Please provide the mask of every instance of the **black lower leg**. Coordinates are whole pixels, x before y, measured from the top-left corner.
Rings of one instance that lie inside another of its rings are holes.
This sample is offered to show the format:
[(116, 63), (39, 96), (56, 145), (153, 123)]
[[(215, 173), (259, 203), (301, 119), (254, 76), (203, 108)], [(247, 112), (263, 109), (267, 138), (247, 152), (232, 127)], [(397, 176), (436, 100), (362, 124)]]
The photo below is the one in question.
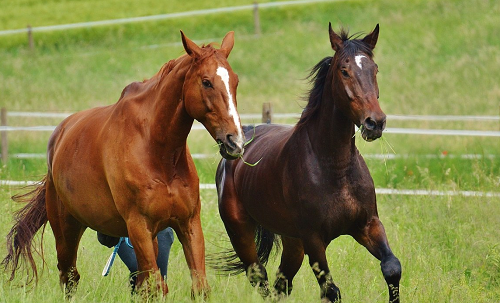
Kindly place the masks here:
[(381, 269), (385, 280), (388, 286), (389, 294), (389, 303), (400, 303), (399, 296), (399, 284), (401, 277), (402, 270), (400, 261), (392, 254), (381, 260)]
[(264, 266), (261, 264), (253, 263), (255, 264), (250, 265), (247, 270), (247, 277), (253, 287), (257, 288), (262, 297), (266, 297), (270, 294), (268, 277), (267, 276), (267, 272)]
[(278, 271), (276, 276), (276, 280), (274, 284), (274, 288), (278, 296), (289, 296), (293, 288), (292, 283), (282, 272)]
[(322, 303), (326, 298), (330, 302), (341, 302), (341, 298), (340, 289), (334, 284), (333, 279), (329, 271), (328, 272), (321, 270), (317, 263), (312, 266), (312, 268), (314, 273), (320, 286), (321, 291), (321, 295)]

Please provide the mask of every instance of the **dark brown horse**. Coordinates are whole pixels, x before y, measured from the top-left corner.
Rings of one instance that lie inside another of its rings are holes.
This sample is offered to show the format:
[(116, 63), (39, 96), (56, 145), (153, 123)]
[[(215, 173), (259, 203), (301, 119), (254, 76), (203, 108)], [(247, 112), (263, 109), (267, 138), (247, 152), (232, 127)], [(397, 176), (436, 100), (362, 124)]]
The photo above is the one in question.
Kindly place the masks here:
[(261, 125), (246, 131), (247, 139), (254, 138), (246, 147), (244, 159), (252, 163), (262, 159), (255, 167), (247, 166), (242, 160), (230, 161), (222, 160), (218, 168), (216, 177), (220, 213), (238, 260), (233, 252), (226, 257), (227, 264), (223, 269), (236, 273), (245, 271), (252, 285), (258, 285), (262, 295), (266, 297), (270, 293), (265, 265), (278, 233), (281, 237), (283, 250), (274, 289), (280, 295), (290, 294), (292, 287), (292, 281), (302, 263), (305, 254), (309, 255), (309, 262), (320, 286), (322, 301), (335, 302), (340, 300), (340, 291), (334, 283), (327, 262), (325, 251), (331, 241), (341, 235), (351, 235), (381, 261), (381, 268), (389, 289), (390, 302), (399, 302), (399, 282), (401, 274), (401, 265), (390, 249), (383, 226), (378, 217), (374, 184), (367, 167), (355, 144), (355, 125), (361, 129), (361, 136), (368, 142), (380, 137), (385, 127), (386, 116), (380, 108), (378, 100), (379, 94), (376, 77), (377, 67), (373, 60), (373, 50), (378, 39), (379, 27), (362, 39), (350, 39), (344, 29), (338, 36), (329, 25), (330, 44), (335, 51), (335, 56), (325, 58), (314, 67), (311, 76), (315, 74), (307, 105), (298, 123), (293, 127), (278, 125)]
[(35, 233), (49, 221), (55, 237), (60, 281), (69, 297), (75, 290), (80, 277), (76, 267), (77, 251), (81, 237), (87, 227), (108, 235), (117, 237), (128, 236), (134, 246), (139, 268), (138, 287), (151, 275), (156, 289), (168, 293), (156, 263), (157, 249), (156, 234), (168, 226), (174, 229), (182, 245), (193, 282), (192, 294), (206, 293), (210, 290), (206, 280), (204, 241), (200, 220), (199, 179), (186, 142), (194, 120), (200, 121), (219, 144), (221, 153), (225, 158), (234, 159), (243, 153), (243, 136), (236, 104), (237, 75), (233, 72), (227, 60), (234, 43), (234, 32), (228, 32), (218, 50), (211, 45), (199, 47), (180, 32), (186, 54), (165, 64), (157, 74), (147, 81), (132, 83), (125, 88), (119, 101), (114, 105), (82, 111), (67, 118), (56, 128), (48, 144), (48, 173), (39, 188), (32, 192), (32, 197), (28, 204), (16, 214), (16, 222), (8, 236), (8, 253), (2, 264), (11, 269), (12, 279), (22, 259), (27, 260), (33, 272), (32, 278), (38, 278), (32, 254), (32, 240)]

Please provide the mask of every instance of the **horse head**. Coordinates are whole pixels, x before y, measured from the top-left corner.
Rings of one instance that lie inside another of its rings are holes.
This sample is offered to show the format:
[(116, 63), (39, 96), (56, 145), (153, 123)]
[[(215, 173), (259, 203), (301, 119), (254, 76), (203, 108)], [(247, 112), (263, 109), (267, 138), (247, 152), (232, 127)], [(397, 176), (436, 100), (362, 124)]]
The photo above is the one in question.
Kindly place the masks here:
[(377, 42), (379, 31), (378, 23), (373, 31), (362, 39), (356, 39), (350, 40), (346, 32), (342, 30), (339, 36), (333, 31), (330, 22), (329, 29), (330, 41), (335, 54), (332, 60), (333, 78), (333, 87), (339, 88), (340, 106), (344, 112), (356, 126), (361, 128), (362, 137), (367, 141), (372, 141), (382, 136), (386, 123), (386, 115), (381, 109), (378, 101), (379, 95), (379, 91), (376, 76), (378, 72), (378, 66), (373, 60), (373, 50)]
[(193, 62), (190, 69), (185, 76), (183, 90), (183, 99), (187, 113), (193, 118), (203, 124), (219, 146), (221, 155), (226, 159), (235, 159), (241, 156), (244, 150), (244, 138), (239, 115), (236, 109), (237, 104), (236, 93), (238, 82), (238, 77), (233, 71), (227, 60), (234, 44), (234, 32), (227, 33), (222, 42), (220, 49), (215, 49), (211, 45), (200, 47), (184, 35), (181, 30), (182, 41), (185, 51), (191, 57)]

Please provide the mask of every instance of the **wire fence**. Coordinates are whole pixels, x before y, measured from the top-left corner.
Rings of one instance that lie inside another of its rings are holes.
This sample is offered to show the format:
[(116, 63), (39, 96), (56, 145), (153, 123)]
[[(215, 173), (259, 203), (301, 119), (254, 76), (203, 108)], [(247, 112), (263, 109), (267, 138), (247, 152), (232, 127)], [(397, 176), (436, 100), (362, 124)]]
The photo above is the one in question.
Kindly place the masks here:
[[(4, 108), (2, 108), (0, 128), (1, 142), (1, 155), (3, 163), (6, 163), (9, 155), (8, 150), (8, 146), (7, 133), (15, 131), (46, 132), (52, 132), (57, 126), (9, 126), (7, 123), (7, 117), (22, 118), (42, 118), (63, 119), (73, 114), (66, 112), (61, 113), (55, 112), (27, 112), (15, 111), (9, 112)], [(388, 134), (423, 135), (442, 136), (461, 136), (484, 137), (500, 137), (500, 131), (463, 130), (443, 129), (392, 128), (388, 128), (383, 133)], [(413, 120), (422, 121), (483, 121), (487, 122), (496, 121), (500, 121), (500, 116), (456, 116), (446, 115), (442, 116), (434, 115), (388, 115), (386, 119), (393, 120), (402, 120), (409, 121)], [(297, 113), (272, 113), (271, 107), (268, 103), (263, 105), (263, 110), (262, 114), (240, 114), (241, 121), (252, 121), (252, 124), (259, 124), (253, 121), (263, 121), (260, 123), (268, 123), (274, 121), (274, 119), (293, 119), (297, 120), (301, 115)], [(30, 158), (44, 158), (45, 154), (29, 153), (19, 153), (10, 155), (15, 158), (23, 159)], [(387, 159), (392, 159), (400, 156), (388, 154), (386, 155), (365, 155), (374, 158), (378, 156)], [(199, 154), (193, 154), (193, 157), (198, 159), (213, 158), (215, 155)], [(196, 131), (205, 129), (202, 124), (195, 122), (191, 129)], [(467, 159), (480, 157), (482, 155), (465, 155)], [(495, 155), (486, 155), (490, 158)]]
[(41, 26), (33, 27), (29, 25), (25, 28), (4, 30), (0, 31), (0, 36), (19, 34), (27, 34), (29, 48), (34, 49), (34, 33), (39, 32), (60, 31), (84, 28), (89, 28), (125, 24), (163, 20), (213, 14), (228, 13), (247, 10), (253, 10), (255, 34), (260, 35), (261, 31), (259, 9), (264, 9), (276, 7), (281, 7), (295, 5), (303, 5), (324, 2), (340, 2), (349, 0), (297, 0), (293, 1), (283, 1), (263, 3), (253, 2), (255, 4), (238, 6), (217, 8), (172, 13), (147, 16), (135, 17), (107, 20), (84, 22), (57, 25)]
[[(461, 130), (439, 129), (396, 128), (387, 128), (383, 133), (392, 134), (436, 135), (449, 136), (470, 136), (493, 137), (500, 137), (500, 131)], [(487, 122), (496, 121), (500, 121), (500, 116), (469, 116), (459, 115), (455, 116), (449, 115), (387, 115), (387, 120), (424, 121), (440, 121), (444, 122), (455, 121), (482, 121)], [(59, 118), (64, 119), (73, 113), (29, 112), (24, 112), (14, 111), (6, 113), (8, 117), (50, 118)], [(298, 119), (301, 115), (297, 113), (273, 113), (272, 117), (266, 118), (261, 114), (241, 114), (240, 119), (250, 121), (254, 120), (270, 121), (276, 119)], [(3, 122), (0, 126), (0, 132), (21, 131), (48, 131), (52, 132), (56, 126), (10, 126)], [(200, 130), (204, 129), (203, 125), (196, 122), (191, 129), (196, 130)]]
[[(399, 195), (422, 196), (452, 196), (475, 197), (500, 197), (500, 192), (467, 191), (434, 190), (422, 189), (404, 189), (382, 188), (376, 188), (375, 190), (376, 194), (381, 195)], [(24, 186), (33, 185), (38, 183), (38, 181), (24, 181), (4, 180), (0, 180), (0, 186)], [(216, 184), (205, 183), (200, 183), (200, 190), (216, 190)]]
[(296, 5), (300, 5), (324, 2), (335, 2), (348, 1), (346, 0), (297, 0), (293, 1), (283, 1), (263, 3), (255, 3), (250, 5), (216, 8), (173, 13), (148, 16), (126, 18), (107, 20), (96, 21), (57, 25), (35, 27), (18, 29), (4, 30), (0, 31), (0, 35), (9, 35), (23, 33), (34, 32), (55, 31), (102, 26), (105, 26), (140, 22), (154, 21), (194, 16), (234, 12), (245, 10), (253, 10), (256, 8), (260, 8), (264, 9), (269, 8)]

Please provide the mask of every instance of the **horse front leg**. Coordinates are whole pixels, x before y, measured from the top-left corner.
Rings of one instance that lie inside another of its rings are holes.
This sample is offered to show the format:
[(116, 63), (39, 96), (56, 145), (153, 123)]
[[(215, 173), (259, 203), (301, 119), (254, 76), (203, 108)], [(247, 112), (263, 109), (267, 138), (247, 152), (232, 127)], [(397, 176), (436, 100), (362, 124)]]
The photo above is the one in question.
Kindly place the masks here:
[(369, 250), (371, 254), (381, 261), (381, 269), (385, 280), (388, 286), (389, 294), (389, 303), (400, 303), (399, 294), (399, 283), (401, 278), (402, 270), (401, 264), (397, 257), (392, 252), (389, 246), (384, 227), (378, 217), (373, 217), (359, 234), (355, 235), (354, 237), (358, 242)]
[(322, 240), (317, 237), (312, 236), (307, 239), (303, 239), (304, 251), (309, 257), (309, 263), (317, 279), (321, 291), (320, 293), (322, 302), (341, 302), (341, 298), (340, 289), (335, 285), (329, 269), (326, 257), (326, 246)]
[[(131, 243), (133, 245), (137, 261), (138, 268), (137, 279), (137, 289), (143, 291), (147, 296), (150, 289), (150, 284), (155, 286), (154, 292), (159, 291), (165, 296), (168, 292), (168, 286), (164, 281), (156, 262), (158, 251), (158, 247), (156, 238), (151, 231), (147, 224), (143, 224), (137, 223), (144, 220), (140, 220), (133, 223), (127, 223), (128, 232)], [(147, 284), (147, 288), (142, 288), (144, 282)]]
[(185, 221), (179, 222), (178, 226), (174, 228), (182, 245), (186, 261), (191, 273), (192, 283), (192, 297), (203, 295), (204, 297), (208, 297), (210, 290), (206, 277), (205, 260), (205, 246), (199, 211), (196, 211), (194, 216)]

